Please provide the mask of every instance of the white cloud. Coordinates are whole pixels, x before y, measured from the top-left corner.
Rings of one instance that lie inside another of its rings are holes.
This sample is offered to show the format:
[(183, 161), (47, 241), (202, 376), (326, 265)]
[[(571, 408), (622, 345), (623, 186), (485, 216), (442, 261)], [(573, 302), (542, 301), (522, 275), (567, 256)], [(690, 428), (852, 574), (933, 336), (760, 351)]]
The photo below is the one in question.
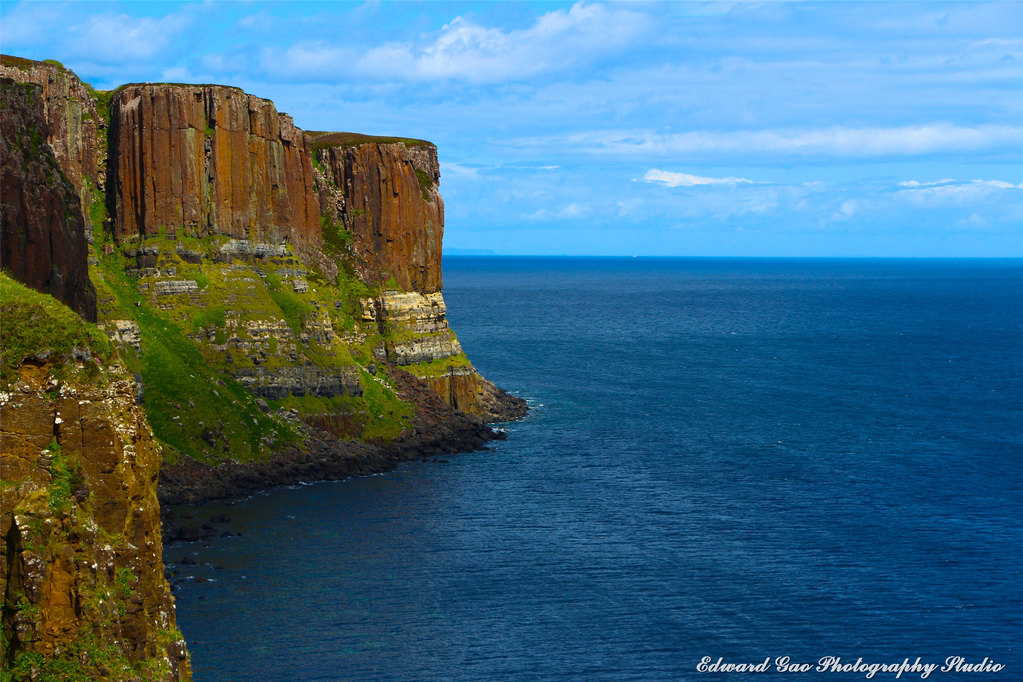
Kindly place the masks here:
[(572, 219), (584, 217), (589, 212), (588, 208), (577, 203), (571, 203), (563, 208), (558, 212), (557, 217), (563, 219)]
[(896, 192), (896, 196), (926, 208), (970, 203), (987, 199), (1006, 190), (1016, 190), (1023, 189), (1023, 183), (1015, 184), (999, 180), (973, 180), (969, 182), (960, 182), (953, 180), (940, 183), (918, 183), (914, 185), (907, 183), (898, 183), (905, 188)]
[(189, 24), (189, 19), (181, 14), (171, 14), (158, 19), (147, 17), (134, 17), (123, 14), (103, 14), (91, 16), (83, 26), (71, 28), (70, 40), (71, 46), (78, 54), (87, 55), (102, 62), (133, 60), (148, 60), (162, 53), (168, 46)]
[(961, 228), (972, 230), (981, 230), (987, 228), (989, 223), (988, 221), (976, 213), (972, 213), (969, 217), (957, 221), (956, 225)]
[(915, 126), (863, 128), (832, 127), (810, 130), (767, 130), (723, 132), (703, 131), (669, 134), (646, 131), (594, 131), (568, 135), (562, 138), (531, 138), (516, 141), (519, 146), (548, 146), (560, 143), (593, 153), (625, 155), (663, 155), (709, 153), (776, 154), (813, 156), (865, 157), (910, 156), (942, 152), (961, 152), (1002, 147), (1023, 148), (1023, 126), (983, 125), (971, 127), (942, 123)]
[(80, 61), (95, 65), (110, 65), (122, 67), (127, 63), (147, 62), (168, 57), (188, 28), (194, 25), (198, 11), (192, 6), (187, 5), (161, 17), (136, 16), (108, 11), (81, 16), (90, 5), (22, 2), (0, 21), (0, 37), (6, 50), (45, 45), (48, 53), (70, 62)]
[(845, 200), (840, 206), (838, 210), (830, 217), (830, 221), (837, 222), (845, 221), (850, 219), (856, 214), (860, 207), (860, 202), (853, 200)]
[(322, 41), (297, 42), (285, 50), (269, 49), (264, 53), (264, 66), (281, 75), (301, 75), (307, 78), (335, 78), (346, 73), (401, 80), (457, 80), (480, 83), (524, 80), (541, 73), (561, 70), (619, 50), (629, 44), (646, 30), (649, 21), (645, 15), (625, 9), (609, 9), (602, 5), (577, 3), (567, 10), (556, 10), (542, 15), (528, 28), (516, 30), (484, 27), (464, 17), (456, 17), (435, 33), (426, 35), (418, 42), (391, 42), (364, 49), (341, 47)]
[(752, 184), (753, 181), (745, 178), (731, 177), (720, 178), (704, 177), (683, 173), (664, 171), (656, 169), (651, 169), (644, 174), (643, 181), (663, 184), (671, 187), (709, 185), (723, 185)]
[(618, 218), (629, 218), (636, 219), (645, 202), (640, 198), (633, 198), (626, 200), (618, 200), (616, 203)]
[(921, 182), (914, 180), (899, 182), (897, 186), (904, 187), (919, 187), (943, 185), (958, 182), (954, 179), (946, 178), (941, 180), (929, 182)]
[(475, 180), (480, 177), (480, 168), (460, 164), (451, 162), (441, 162), (441, 172), (442, 178), (446, 176)]
[(8, 53), (16, 49), (52, 39), (52, 27), (61, 25), (65, 9), (54, 3), (19, 3), (3, 16), (0, 26), (0, 41), (3, 45), (3, 52)]
[(339, 76), (350, 70), (357, 56), (351, 50), (317, 41), (295, 43), (282, 52), (276, 48), (265, 48), (260, 55), (260, 66), (268, 73), (287, 78), (295, 78), (302, 74), (331, 78)]
[(1014, 185), (1014, 184), (998, 180), (973, 180), (971, 184), (980, 184), (1002, 189), (1023, 189), (1023, 183)]
[(590, 214), (590, 207), (573, 202), (565, 206), (556, 212), (544, 207), (524, 216), (528, 220), (539, 221), (562, 220), (571, 220), (584, 218)]

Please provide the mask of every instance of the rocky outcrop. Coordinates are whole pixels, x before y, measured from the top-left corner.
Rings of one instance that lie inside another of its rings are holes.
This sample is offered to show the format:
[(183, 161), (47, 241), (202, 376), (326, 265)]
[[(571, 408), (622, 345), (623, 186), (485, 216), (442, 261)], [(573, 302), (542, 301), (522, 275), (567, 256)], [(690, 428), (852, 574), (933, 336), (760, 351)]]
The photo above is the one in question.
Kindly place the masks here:
[(362, 299), (362, 319), (382, 326), (388, 333), (389, 341), (386, 345), (386, 359), (400, 366), (432, 362), (461, 354), (463, 350), (446, 322), (446, 306), (440, 292), (425, 295), (415, 292), (383, 291), (378, 299)]
[[(313, 135), (313, 149), (329, 180), (329, 186), (321, 187), (321, 201), (324, 211), (353, 235), (352, 251), (362, 267), (361, 276), (384, 287), (429, 294), (442, 289), (441, 258), (444, 223), (444, 205), (438, 190), (440, 175), (436, 146), (420, 140), (378, 141), (358, 135), (335, 133)], [(331, 193), (330, 186), (340, 191)]]
[(418, 333), (432, 333), (448, 331), (449, 327), (446, 321), (446, 305), (440, 292), (426, 294), (385, 290), (378, 299), (365, 299), (361, 300), (363, 320), (376, 323), (401, 323), (410, 331)]
[(446, 320), (446, 308), (442, 295), (441, 257), (444, 222), (443, 202), (438, 190), (440, 174), (436, 147), (420, 140), (369, 137), (348, 133), (311, 133), (313, 150), (324, 176), (319, 184), (321, 209), (329, 223), (337, 223), (351, 237), (350, 250), (361, 278), (382, 287), (377, 298), (362, 300), (362, 319), (376, 324), (387, 339), (384, 356), (387, 361), (403, 367), (426, 380), (429, 386), (454, 408), (487, 421), (505, 421), (522, 417), (527, 409), (524, 402), (499, 390), (471, 367)]
[(87, 215), (94, 190), (103, 186), (105, 178), (106, 123), (97, 110), (97, 103), (87, 88), (75, 74), (54, 61), (40, 62), (4, 55), (0, 59), (0, 75), (20, 83), (34, 83), (40, 87), (43, 116), (47, 120), (46, 140), (53, 152), (61, 169), (79, 193), (83, 213)]
[(160, 84), (126, 85), (115, 92), (111, 104), (111, 188), (115, 215), (114, 234), (118, 240), (183, 232), (191, 236), (225, 235), (241, 240), (276, 244), (290, 241), (300, 251), (320, 243), (319, 205), (314, 183), (308, 139), (286, 114), (278, 113), (273, 103), (231, 87)]
[(264, 367), (240, 368), (234, 374), (234, 378), (256, 395), (271, 400), (281, 400), (290, 396), (302, 397), (307, 395), (326, 398), (347, 395), (358, 397), (364, 394), (356, 368), (324, 368), (314, 365), (270, 368)]
[(507, 394), (477, 372), (463, 353), (461, 346), (446, 320), (446, 305), (440, 292), (425, 294), (384, 290), (378, 298), (361, 300), (363, 321), (379, 324), (385, 332), (384, 359), (423, 379), (436, 394), (453, 408), (488, 422), (502, 422), (523, 418), (528, 407), (522, 399)]
[[(155, 487), (162, 456), (141, 408), (135, 405), (136, 385), (100, 333), (88, 329), (70, 310), (62, 309), (0, 275), (0, 292), (5, 326), (3, 342), (4, 361), (0, 403), (0, 582), (4, 649), (2, 666), (18, 679), (132, 679), (177, 680), (190, 677), (185, 643), (176, 628), (174, 602), (163, 572), (160, 517)], [(37, 347), (34, 354), (23, 355), (28, 345)]]
[(472, 367), (452, 366), (442, 373), (429, 376), (424, 379), (432, 391), (455, 409), (468, 414), (474, 415), (488, 422), (504, 422), (522, 419), (527, 413), (527, 404), (520, 398), (510, 395), (487, 380)]
[(95, 290), (88, 273), (85, 221), (75, 187), (65, 175), (47, 140), (51, 135), (42, 88), (35, 83), (18, 83), (2, 77), (0, 87), (3, 106), (0, 110), (0, 250), (0, 267), (7, 269), (19, 280), (39, 291), (50, 293), (91, 321), (97, 320)]

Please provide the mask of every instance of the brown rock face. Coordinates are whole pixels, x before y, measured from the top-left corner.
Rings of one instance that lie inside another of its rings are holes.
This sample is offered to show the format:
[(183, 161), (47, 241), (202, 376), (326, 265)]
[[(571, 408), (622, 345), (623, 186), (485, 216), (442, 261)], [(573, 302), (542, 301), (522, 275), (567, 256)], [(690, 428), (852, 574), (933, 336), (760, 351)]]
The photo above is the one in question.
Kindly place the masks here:
[(161, 531), (156, 485), (161, 455), (141, 408), (134, 405), (135, 385), (128, 372), (113, 365), (106, 383), (55, 380), (47, 365), (26, 364), (20, 368), (17, 380), (0, 395), (0, 537), (0, 587), (2, 591), (2, 629), (7, 645), (3, 661), (4, 669), (18, 669), (35, 652), (45, 657), (32, 664), (46, 666), (62, 659), (62, 674), (73, 668), (81, 679), (133, 679), (176, 680), (189, 678), (189, 665), (184, 643), (176, 629), (174, 602), (163, 574)]
[(115, 237), (120, 241), (137, 235), (176, 234), (179, 229), (193, 236), (220, 234), (261, 243), (293, 242), (298, 250), (320, 243), (319, 206), (315, 190), (308, 140), (287, 115), (278, 113), (272, 103), (230, 87), (149, 84), (125, 86), (117, 91), (111, 104), (111, 183), (115, 221)]
[(93, 188), (102, 188), (105, 162), (105, 123), (97, 113), (95, 101), (79, 78), (73, 73), (56, 64), (34, 61), (5, 55), (0, 57), (0, 75), (21, 83), (34, 83), (40, 86), (43, 114), (47, 122), (46, 138), (62, 170), (77, 190), (81, 199), (83, 212), (87, 214), (91, 191), (84, 179), (89, 180)]
[(511, 395), (496, 386), (471, 368), (454, 368), (446, 374), (427, 378), (428, 385), (440, 398), (457, 410), (480, 418), (487, 422), (498, 422), (513, 421), (524, 417), (528, 409), (526, 402), (522, 399)]
[[(438, 188), (440, 174), (436, 146), (418, 141), (384, 143), (371, 141), (354, 144), (330, 145), (330, 135), (313, 139), (317, 154), (331, 182), (341, 193), (343, 200), (334, 203), (335, 219), (353, 233), (353, 254), (365, 264), (364, 279), (391, 288), (427, 293), (441, 291), (441, 255), (444, 221), (444, 206)], [(324, 197), (325, 210), (331, 205)]]
[(18, 83), (4, 77), (0, 82), (3, 106), (0, 110), (0, 266), (9, 269), (15, 278), (38, 290), (51, 294), (91, 321), (96, 321), (96, 295), (88, 274), (86, 230), (78, 194), (63, 172), (47, 141), (50, 134), (41, 87), (31, 83)]

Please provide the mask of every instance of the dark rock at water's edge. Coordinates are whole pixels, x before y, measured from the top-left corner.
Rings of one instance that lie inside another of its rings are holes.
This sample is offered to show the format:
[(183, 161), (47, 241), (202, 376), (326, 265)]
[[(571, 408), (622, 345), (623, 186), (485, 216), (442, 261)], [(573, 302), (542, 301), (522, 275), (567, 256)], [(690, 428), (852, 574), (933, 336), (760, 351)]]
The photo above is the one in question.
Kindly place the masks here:
[[(389, 367), (389, 374), (400, 387), (401, 397), (415, 403), (419, 408), (413, 427), (392, 442), (366, 442), (339, 439), (323, 429), (306, 426), (302, 445), (274, 454), (271, 459), (262, 461), (228, 461), (212, 466), (188, 459), (162, 467), (158, 492), (163, 505), (198, 504), (215, 500), (238, 498), (277, 486), (319, 481), (339, 480), (389, 471), (402, 462), (421, 460), (443, 454), (471, 452), (485, 448), (488, 442), (506, 439), (506, 433), (491, 428), (479, 418), (459, 412), (438, 397), (423, 381), (400, 369)], [(200, 539), (201, 534), (188, 524), (179, 524), (176, 513), (164, 514), (164, 526), (168, 541), (190, 541)], [(526, 412), (526, 401), (503, 392), (502, 413), (510, 421), (521, 418)]]

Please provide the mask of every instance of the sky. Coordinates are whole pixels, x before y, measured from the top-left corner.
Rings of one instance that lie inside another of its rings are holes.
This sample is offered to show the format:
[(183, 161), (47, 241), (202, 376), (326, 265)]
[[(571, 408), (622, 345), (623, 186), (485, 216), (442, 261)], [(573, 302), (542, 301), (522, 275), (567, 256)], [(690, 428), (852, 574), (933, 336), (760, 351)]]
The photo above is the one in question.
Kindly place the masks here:
[(476, 2), (16, 2), (0, 3), (0, 51), (33, 59), (55, 58), (97, 88), (109, 89), (126, 82), (162, 81), (230, 84), (271, 100), (305, 130), (338, 130), (429, 139), (438, 145), (446, 210), (445, 249), (485, 249), (501, 254), (545, 255), (974, 257), (1023, 256), (1023, 2)]

